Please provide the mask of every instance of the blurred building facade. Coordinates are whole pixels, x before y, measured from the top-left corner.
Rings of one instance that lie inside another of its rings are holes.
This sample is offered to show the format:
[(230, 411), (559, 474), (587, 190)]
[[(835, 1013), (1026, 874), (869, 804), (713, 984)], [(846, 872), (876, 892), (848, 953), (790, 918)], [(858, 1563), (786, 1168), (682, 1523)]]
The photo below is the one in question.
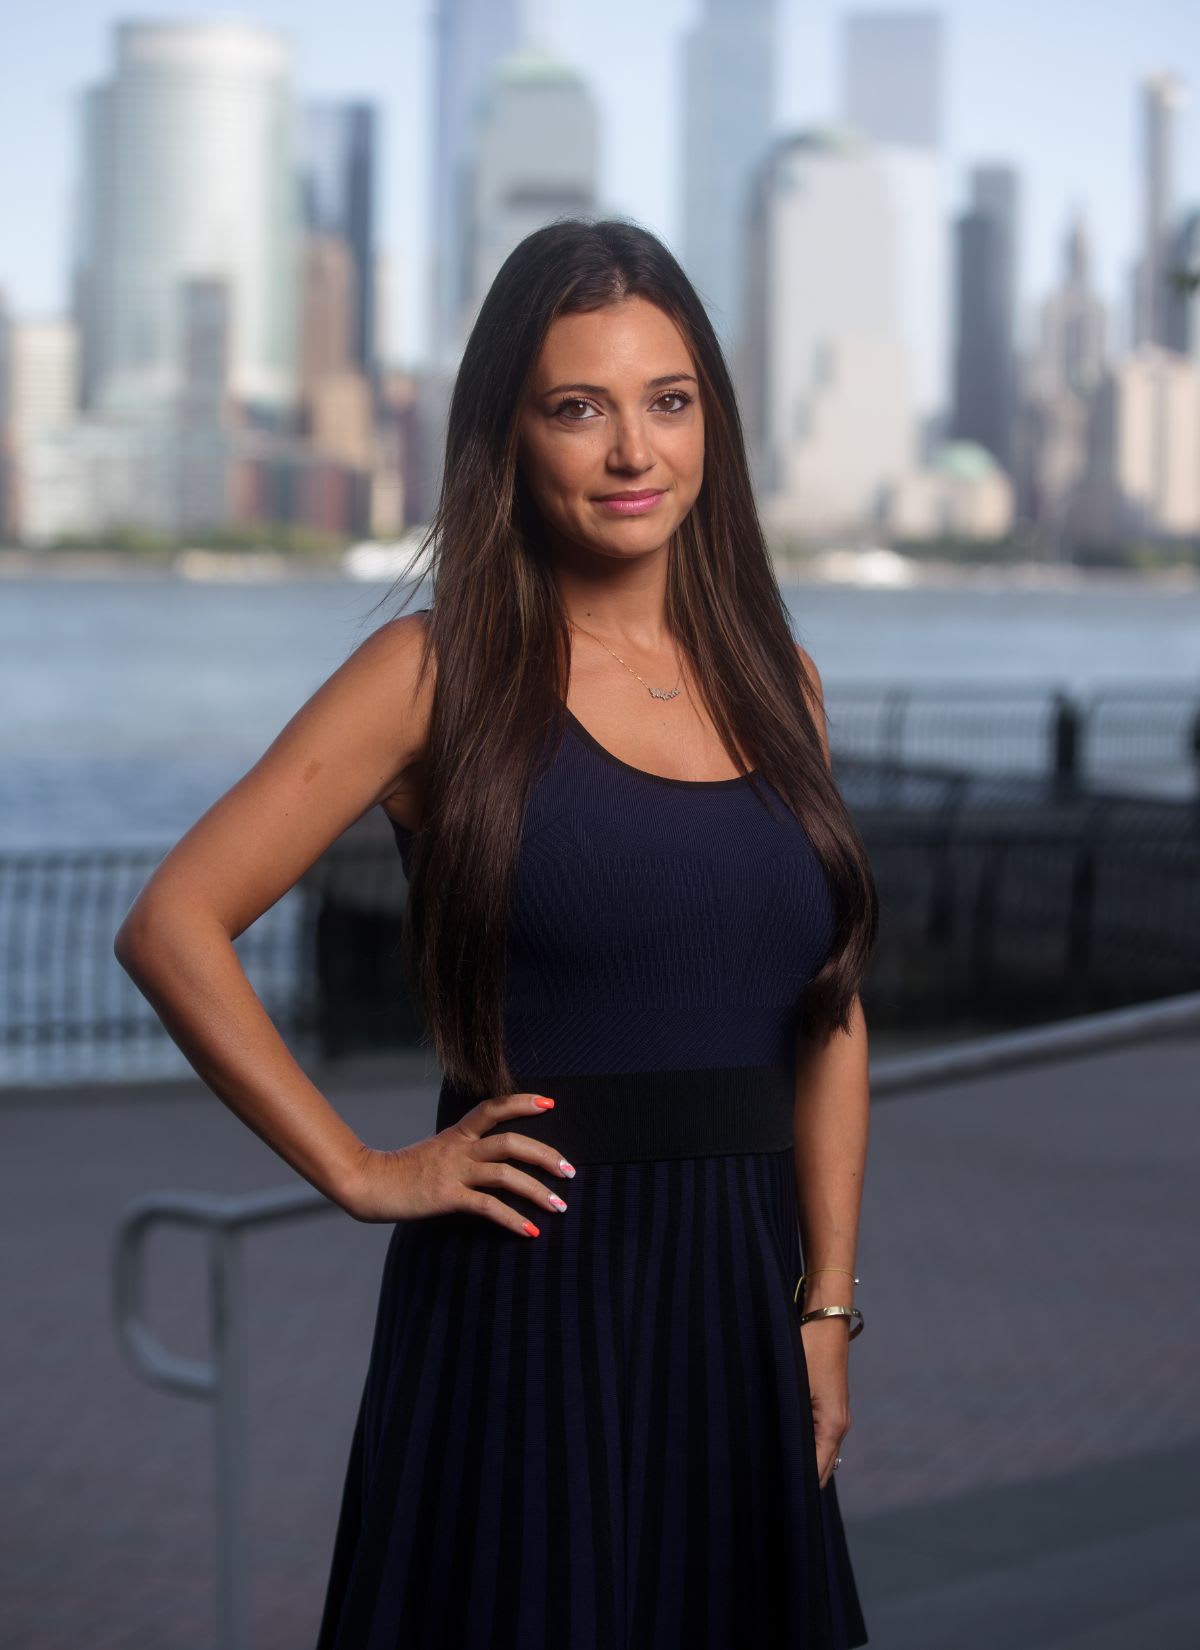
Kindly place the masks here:
[(777, 0), (701, 0), (699, 15), (684, 37), (682, 72), (682, 263), (701, 297), (722, 345), (730, 357), (736, 357), (743, 314), (744, 251), (752, 175), (765, 157), (771, 140), (777, 56)]
[(434, 15), (434, 97), (431, 188), (432, 238), (429, 356), (435, 367), (445, 367), (456, 359), (460, 346), (462, 314), (469, 301), (470, 265), (467, 250), (475, 120), (487, 83), (498, 60), (521, 44), (521, 0), (437, 0)]
[(931, 455), (930, 462), (908, 472), (887, 488), (881, 523), (896, 538), (928, 541), (941, 539), (1000, 540), (1012, 529), (1016, 496), (1011, 478), (1000, 468), (993, 456), (976, 442), (946, 442)]
[(1114, 362), (1097, 389), (1089, 427), (1088, 462), (1077, 511), (1077, 529), (1082, 541), (1103, 545), (1134, 539), (1193, 538), (1200, 535), (1200, 362), (1157, 344), (1146, 343)]
[(70, 424), (76, 414), (79, 395), (80, 357), (78, 332), (73, 323), (66, 319), (16, 320), (0, 304), (0, 528), (7, 534), (16, 535), (31, 504), (31, 469), (39, 441)]
[(469, 210), (463, 249), (469, 275), (466, 304), (458, 322), (460, 348), (492, 281), (510, 252), (530, 233), (559, 216), (592, 213), (596, 208), (598, 185), (598, 118), (590, 92), (577, 72), (540, 47), (528, 46), (501, 57), (487, 81), (476, 115), (470, 161)]
[(1180, 353), (1200, 359), (1200, 205), (1180, 214), (1170, 242), (1165, 344)]
[(851, 12), (844, 17), (842, 41), (842, 112), (844, 120), (868, 136), (893, 196), (896, 231), (896, 276), (900, 331), (913, 366), (913, 400), (931, 438), (943, 420), (949, 400), (949, 261), (942, 203), (943, 58), (941, 14), (933, 11), (875, 12)]
[(300, 174), (303, 225), (306, 236), (324, 245), (337, 240), (346, 251), (351, 297), (348, 307), (349, 338), (343, 355), (371, 381), (377, 369), (377, 197), (379, 114), (371, 103), (352, 101), (343, 103), (307, 103), (302, 111)]
[(284, 526), (338, 535), (362, 533), (381, 508), (373, 495), (396, 496), (394, 478), (382, 475), (373, 410), (375, 127), (370, 107), (358, 104), (310, 109), (304, 142), (295, 115), (290, 46), (271, 31), (235, 22), (119, 25), (113, 74), (85, 93), (72, 285), (79, 372), (72, 404), (26, 437), (13, 436), (8, 528), (33, 545), (130, 529), (173, 536), (229, 528)]
[(1132, 343), (1136, 346), (1145, 343), (1170, 344), (1170, 284), (1168, 278), (1172, 239), (1175, 232), (1177, 119), (1186, 99), (1185, 87), (1178, 77), (1167, 72), (1145, 76), (1141, 84), (1141, 246), (1134, 274)]
[(219, 276), (227, 281), (236, 318), (229, 367), (231, 392), (265, 424), (285, 425), (296, 398), (295, 268), (298, 228), (293, 169), (294, 122), (291, 48), (284, 38), (248, 23), (118, 24), (114, 73), (86, 94), (83, 116), (80, 205), (76, 229), (75, 306), (83, 342), (84, 406), (101, 412), (160, 415), (172, 407), (181, 382), (182, 282), (193, 276)]
[(901, 335), (897, 303), (897, 230), (893, 197), (870, 144), (851, 128), (827, 127), (781, 139), (757, 174), (751, 214), (746, 329), (741, 395), (755, 477), (765, 518), (779, 531), (803, 535), (847, 532), (878, 519), (887, 485), (913, 466), (916, 454), (911, 365)]
[(1105, 372), (1108, 344), (1107, 310), (1093, 286), (1091, 243), (1082, 214), (1076, 211), (1064, 237), (1062, 276), (1058, 287), (1043, 300), (1038, 309), (1036, 337), (1020, 372), (1020, 390), (1014, 446), (1014, 475), (1021, 514), (1040, 527), (1044, 542), (1058, 555), (1070, 524), (1070, 512), (1088, 463), (1088, 433), (1093, 399)]
[(954, 439), (972, 441), (984, 447), (1007, 472), (1012, 470), (1017, 400), (1017, 283), (1018, 185), (1016, 172), (1007, 165), (978, 166), (971, 171), (971, 203), (955, 222), (954, 397), (951, 430)]

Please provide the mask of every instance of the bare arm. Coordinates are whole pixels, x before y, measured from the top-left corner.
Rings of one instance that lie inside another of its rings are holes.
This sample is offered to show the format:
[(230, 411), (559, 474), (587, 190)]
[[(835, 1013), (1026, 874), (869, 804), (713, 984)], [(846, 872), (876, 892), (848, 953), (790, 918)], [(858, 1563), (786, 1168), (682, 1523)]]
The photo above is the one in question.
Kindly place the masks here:
[(300, 1068), (250, 984), (232, 942), (285, 894), (332, 843), (370, 807), (405, 788), (425, 748), (432, 695), (432, 672), (417, 684), (424, 617), (414, 613), (384, 625), (361, 645), (297, 712), (254, 766), (197, 821), (159, 864), (132, 906), (115, 937), (114, 952), (201, 1078), (226, 1105), (296, 1171), (328, 1197), (347, 1208), (365, 1146)]
[[(869, 1100), (867, 1027), (860, 1000), (855, 997), (850, 1032), (836, 1034), (822, 1046), (804, 1044), (798, 1049), (794, 1117), (794, 1134), (801, 1231), (806, 1274), (804, 1305), (808, 1309), (826, 1305), (855, 1303), (853, 1275), (859, 1224), (868, 1141)], [(832, 1328), (845, 1330), (845, 1325), (832, 1320)], [(828, 1266), (847, 1270), (817, 1271)]]
[[(825, 1043), (798, 1038), (794, 1111), (795, 1171), (805, 1269), (808, 1274), (800, 1302), (806, 1310), (833, 1304), (855, 1305), (853, 1280), (868, 1140), (869, 1094), (867, 1029), (860, 999), (855, 996), (849, 1032), (835, 1032)], [(826, 1483), (841, 1440), (850, 1427), (848, 1388), (848, 1320), (829, 1317), (803, 1326), (817, 1429), (822, 1484)], [(826, 763), (831, 766), (820, 677), (812, 658), (800, 650)], [(845, 1270), (817, 1271), (828, 1266)]]

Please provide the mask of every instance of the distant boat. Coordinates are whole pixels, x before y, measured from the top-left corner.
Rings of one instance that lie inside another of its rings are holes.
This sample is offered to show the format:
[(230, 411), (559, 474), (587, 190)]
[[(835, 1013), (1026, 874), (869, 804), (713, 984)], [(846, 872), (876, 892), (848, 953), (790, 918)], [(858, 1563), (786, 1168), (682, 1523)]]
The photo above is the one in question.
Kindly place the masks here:
[(920, 572), (911, 559), (885, 547), (873, 547), (865, 549), (837, 548), (816, 554), (809, 564), (813, 576), (824, 581), (870, 587), (905, 587), (919, 582)]
[(290, 577), (295, 565), (285, 554), (270, 550), (215, 550), (199, 547), (189, 547), (176, 552), (170, 564), (175, 575), (194, 582), (233, 583), (273, 581)]
[(410, 570), (409, 564), (428, 531), (427, 527), (419, 526), (411, 529), (395, 542), (364, 540), (346, 549), (341, 558), (342, 571), (351, 579), (373, 582), (396, 578), (408, 571), (416, 578), (423, 577), (429, 568), (429, 548), (417, 559)]

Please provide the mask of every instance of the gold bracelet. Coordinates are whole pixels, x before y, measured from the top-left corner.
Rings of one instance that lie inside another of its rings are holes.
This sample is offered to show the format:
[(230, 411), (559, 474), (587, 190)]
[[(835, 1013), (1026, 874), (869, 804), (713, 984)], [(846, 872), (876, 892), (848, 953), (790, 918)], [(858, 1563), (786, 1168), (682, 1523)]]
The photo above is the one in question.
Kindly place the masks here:
[[(813, 1309), (801, 1314), (799, 1322), (802, 1324), (822, 1318), (838, 1316), (845, 1318), (849, 1329), (849, 1340), (853, 1339), (862, 1331), (864, 1324), (862, 1313), (858, 1308), (841, 1305), (832, 1305)], [(850, 1328), (850, 1321), (857, 1319), (855, 1326)]]
[(858, 1285), (861, 1280), (848, 1269), (837, 1267), (816, 1268), (809, 1272), (802, 1273), (798, 1279), (793, 1298), (794, 1302), (798, 1302), (800, 1288), (805, 1279), (822, 1271), (840, 1271), (852, 1276), (854, 1284)]

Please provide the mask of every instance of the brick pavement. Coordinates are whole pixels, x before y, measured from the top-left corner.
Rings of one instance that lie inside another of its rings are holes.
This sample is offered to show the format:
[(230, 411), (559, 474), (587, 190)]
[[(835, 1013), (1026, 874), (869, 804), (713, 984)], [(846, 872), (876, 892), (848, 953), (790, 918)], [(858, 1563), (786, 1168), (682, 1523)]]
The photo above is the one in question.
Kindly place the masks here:
[[(1186, 1263), (1194, 1244), (1199, 1042), (1177, 1040), (884, 1101), (873, 1109), (859, 1272), (867, 1330), (852, 1346), (852, 1426), (838, 1480), (874, 1650), (1175, 1650), (1200, 1644), (1200, 1600), (1186, 1555), (1195, 1549), (1200, 1412), (1195, 1396), (1200, 1323)], [(109, 1260), (113, 1223), (133, 1195), (167, 1187), (240, 1192), (295, 1182), (273, 1153), (202, 1089), (0, 1100), (0, 1265), (7, 1312), (0, 1380), (0, 1440), (8, 1482), (0, 1513), (0, 1646), (32, 1650), (209, 1650), (215, 1641), (212, 1576), (212, 1414), (207, 1405), (145, 1388), (121, 1359), (109, 1322)], [(349, 1439), (365, 1366), (387, 1228), (361, 1226), (334, 1212), (253, 1236), (247, 1247), (251, 1325), (251, 1522), (256, 1650), (304, 1650), (314, 1639)], [(196, 1239), (169, 1231), (153, 1245), (151, 1317), (172, 1350), (203, 1353), (203, 1275)], [(402, 1143), (429, 1131), (436, 1083), (396, 1073), (326, 1088), (369, 1142)]]

